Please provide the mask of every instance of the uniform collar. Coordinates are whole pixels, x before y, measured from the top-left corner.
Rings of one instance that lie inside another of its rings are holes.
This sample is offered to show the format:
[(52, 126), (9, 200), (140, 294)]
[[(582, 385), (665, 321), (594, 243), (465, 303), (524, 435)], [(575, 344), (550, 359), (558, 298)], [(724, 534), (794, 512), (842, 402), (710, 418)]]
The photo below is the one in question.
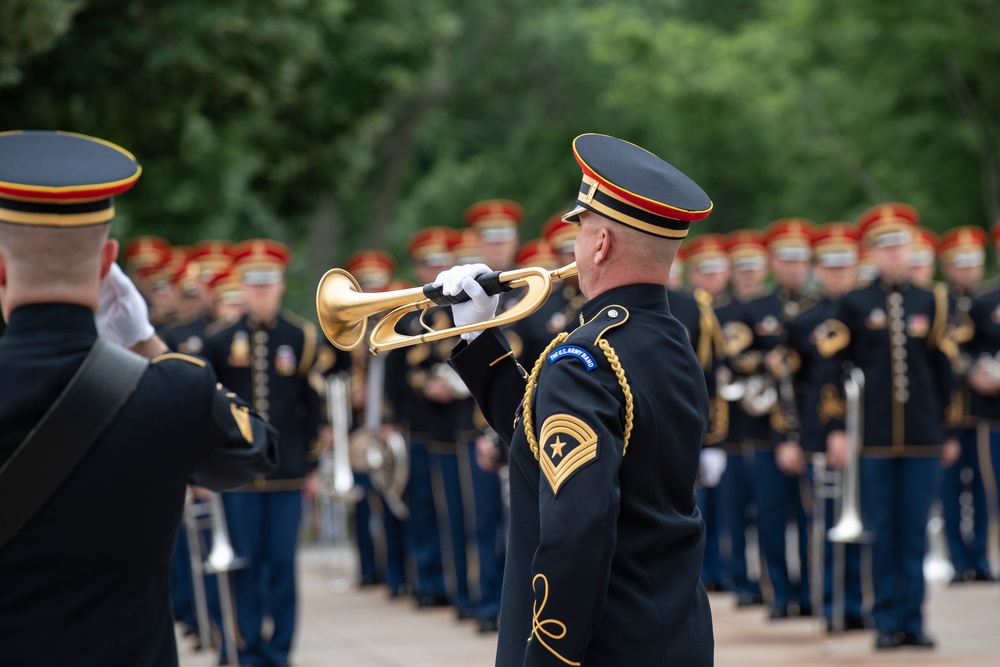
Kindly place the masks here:
[(896, 292), (905, 293), (909, 288), (911, 284), (909, 280), (904, 280), (897, 283), (889, 282), (885, 280), (879, 279), (878, 283), (883, 291), (887, 293)]
[(94, 311), (85, 306), (65, 303), (40, 303), (20, 306), (11, 313), (5, 335), (21, 334), (42, 331), (57, 331), (86, 333), (97, 337), (97, 332)]
[(669, 312), (666, 287), (662, 285), (644, 284), (632, 284), (614, 288), (595, 297), (583, 305), (581, 312), (584, 321), (589, 321), (599, 313), (604, 308), (611, 305), (620, 305), (632, 308), (659, 310)]

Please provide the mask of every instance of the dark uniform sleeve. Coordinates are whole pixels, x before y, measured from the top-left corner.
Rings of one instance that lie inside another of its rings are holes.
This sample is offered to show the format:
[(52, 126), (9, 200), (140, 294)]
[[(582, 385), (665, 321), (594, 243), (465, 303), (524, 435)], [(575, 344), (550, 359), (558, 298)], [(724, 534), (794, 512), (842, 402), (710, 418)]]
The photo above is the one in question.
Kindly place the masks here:
[(598, 361), (598, 367), (589, 373), (585, 365), (570, 359), (554, 363), (545, 370), (533, 412), (533, 431), (538, 433), (540, 540), (532, 562), (532, 584), (535, 595), (533, 633), (526, 653), (525, 666), (578, 664), (602, 618), (617, 540), (617, 522), (620, 501), (619, 470), (624, 453), (625, 412), (619, 383), (601, 351), (574, 341)]
[(502, 333), (494, 327), (485, 331), (470, 344), (463, 341), (456, 345), (449, 361), (477, 400), (484, 416), (503, 442), (510, 444), (515, 430), (514, 421), (525, 386), (525, 379)]
[(277, 433), (248, 404), (217, 382), (214, 370), (200, 360), (180, 355), (165, 355), (153, 360), (154, 364), (169, 364), (165, 372), (199, 374), (199, 381), (192, 384), (200, 387), (197, 393), (193, 392), (195, 409), (202, 411), (199, 454), (192, 480), (195, 485), (218, 491), (234, 488), (274, 469), (277, 464)]

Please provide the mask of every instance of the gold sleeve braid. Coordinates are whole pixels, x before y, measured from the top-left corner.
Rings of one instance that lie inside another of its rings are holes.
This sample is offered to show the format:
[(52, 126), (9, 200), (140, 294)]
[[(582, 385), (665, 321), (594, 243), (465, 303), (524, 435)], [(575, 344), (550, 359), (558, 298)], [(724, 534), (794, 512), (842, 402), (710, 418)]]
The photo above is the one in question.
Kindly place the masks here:
[[(551, 351), (565, 341), (569, 334), (564, 332), (559, 334), (549, 345), (538, 358), (528, 378), (522, 407), (525, 433), (532, 452), (537, 460), (539, 456), (539, 447), (534, 430), (533, 417), (533, 394), (544, 361)], [(634, 399), (624, 371), (616, 352), (607, 340), (600, 338), (596, 343), (604, 354), (616, 375), (625, 399), (625, 421), (623, 443), (623, 457), (627, 450), (633, 428), (634, 414)]]

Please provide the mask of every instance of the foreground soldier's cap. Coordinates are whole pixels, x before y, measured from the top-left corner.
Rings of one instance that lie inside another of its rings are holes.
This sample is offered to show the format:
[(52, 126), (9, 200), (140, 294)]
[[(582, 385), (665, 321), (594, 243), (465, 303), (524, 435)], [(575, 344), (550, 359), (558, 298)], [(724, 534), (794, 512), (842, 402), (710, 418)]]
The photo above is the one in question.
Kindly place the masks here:
[(961, 226), (949, 230), (941, 236), (938, 248), (942, 263), (949, 265), (955, 268), (965, 268), (984, 265), (985, 261), (985, 255), (986, 235), (984, 230), (976, 226)]
[(754, 229), (740, 229), (732, 232), (726, 236), (726, 246), (734, 271), (766, 270), (769, 256), (767, 245), (761, 232)]
[(690, 270), (702, 273), (717, 273), (727, 270), (730, 266), (730, 262), (724, 235), (710, 233), (691, 238), (684, 243), (684, 258)]
[(925, 227), (917, 227), (914, 232), (911, 242), (911, 253), (907, 264), (912, 267), (929, 266), (934, 264), (936, 260), (938, 242), (937, 235), (931, 230)]
[(878, 247), (885, 247), (909, 243), (913, 238), (915, 229), (919, 221), (919, 214), (915, 208), (907, 204), (901, 203), (886, 203), (867, 209), (858, 217), (857, 224), (859, 232), (864, 243)]
[(129, 190), (139, 178), (141, 168), (133, 155), (119, 146), (90, 136), (63, 132), (37, 131), (0, 132), (0, 222), (22, 225), (57, 227), (74, 227), (109, 223), (114, 217), (113, 196)]
[(283, 244), (274, 240), (257, 238), (245, 241), (232, 246), (230, 250), (235, 271), (242, 283), (249, 285), (277, 284), (283, 280), (285, 271), (291, 259), (292, 254), (289, 248)]
[(381, 250), (362, 250), (352, 255), (345, 261), (344, 269), (356, 279), (365, 292), (374, 292), (386, 290), (392, 279), (392, 275), (396, 267), (396, 262), (390, 254)]
[(126, 271), (132, 276), (152, 267), (158, 266), (170, 259), (171, 244), (163, 238), (152, 236), (135, 237), (129, 241), (125, 248), (124, 253)]
[(515, 201), (504, 199), (492, 199), (478, 202), (469, 207), (465, 212), (466, 223), (478, 233), (481, 242), (488, 243), (501, 242), (516, 238), (518, 225), (522, 222), (524, 214), (523, 208)]
[(686, 175), (651, 152), (623, 140), (600, 134), (583, 134), (573, 141), (573, 152), (583, 171), (583, 179), (575, 207), (562, 218), (566, 221), (579, 223), (581, 212), (588, 210), (618, 222), (655, 236), (679, 239), (686, 237), (691, 222), (703, 219), (709, 215), (713, 205), (707, 194)]
[(464, 229), (462, 230), (453, 230), (449, 238), (449, 249), (452, 253), (456, 265), (479, 263), (483, 261), (483, 257), (482, 248), (478, 236), (474, 230), (470, 229)]
[(568, 212), (563, 211), (551, 217), (543, 224), (542, 230), (542, 236), (547, 240), (554, 251), (558, 253), (574, 253), (575, 240), (579, 231), (579, 226), (564, 221), (563, 218)]
[(854, 226), (846, 222), (831, 222), (818, 227), (813, 231), (812, 240), (812, 250), (817, 265), (825, 267), (834, 268), (854, 266), (858, 260), (858, 252), (859, 236)]
[(453, 256), (449, 247), (449, 242), (453, 234), (453, 229), (437, 226), (426, 228), (417, 232), (410, 238), (407, 248), (408, 255), (416, 262), (425, 264), (434, 267), (452, 267), (454, 263)]
[(515, 257), (515, 262), (518, 268), (533, 267), (537, 267), (549, 270), (553, 270), (559, 267), (559, 260), (553, 249), (547, 240), (543, 238), (536, 238), (525, 242), (518, 250)]
[(765, 229), (765, 239), (770, 255), (776, 259), (788, 261), (808, 261), (812, 254), (812, 235), (813, 225), (810, 221), (803, 218), (783, 218), (772, 223)]

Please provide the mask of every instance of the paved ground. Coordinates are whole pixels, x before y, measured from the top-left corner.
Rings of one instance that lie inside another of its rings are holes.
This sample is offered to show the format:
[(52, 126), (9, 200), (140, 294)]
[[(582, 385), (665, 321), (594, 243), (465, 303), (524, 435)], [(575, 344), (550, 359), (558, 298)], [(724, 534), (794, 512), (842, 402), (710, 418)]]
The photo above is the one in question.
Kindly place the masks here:
[[(382, 590), (356, 590), (349, 585), (353, 564), (347, 552), (316, 548), (305, 550), (301, 557), (301, 621), (294, 661), (296, 667), (471, 667), (493, 664), (495, 635), (483, 636), (476, 633), (470, 622), (458, 622), (450, 610), (417, 611), (407, 599), (390, 601)], [(876, 654), (871, 649), (872, 635), (853, 633), (835, 643), (820, 632), (816, 621), (798, 619), (767, 624), (760, 609), (736, 611), (729, 596), (717, 593), (711, 596), (716, 632), (716, 663), (719, 667), (767, 665), (777, 667), (835, 666), (839, 665), (891, 667), (1000, 667), (1000, 584), (953, 587), (935, 585), (929, 590), (928, 628), (939, 640), (939, 650), (931, 652), (910, 649)], [(211, 655), (193, 652), (181, 641), (181, 664), (185, 667), (207, 667), (216, 663)]]

